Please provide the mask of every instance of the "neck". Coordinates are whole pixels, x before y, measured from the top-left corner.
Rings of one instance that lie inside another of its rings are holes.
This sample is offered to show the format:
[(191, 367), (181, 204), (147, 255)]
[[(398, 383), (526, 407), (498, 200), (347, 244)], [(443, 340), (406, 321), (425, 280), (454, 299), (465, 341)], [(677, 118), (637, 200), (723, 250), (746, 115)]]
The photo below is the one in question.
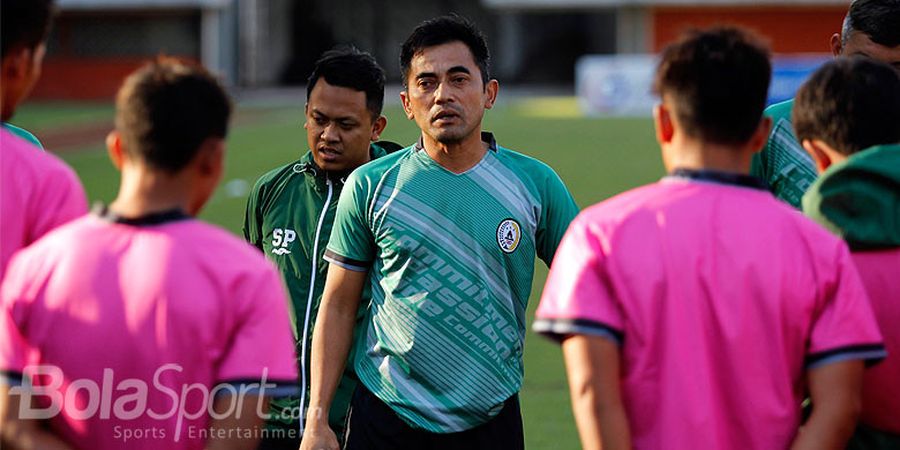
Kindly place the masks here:
[(177, 174), (173, 175), (151, 171), (141, 168), (127, 168), (123, 167), (120, 188), (117, 198), (110, 204), (110, 210), (123, 217), (134, 218), (175, 209), (180, 209), (192, 215), (193, 213), (190, 209), (189, 183), (185, 176)]
[(482, 142), (480, 129), (478, 129), (461, 140), (456, 142), (442, 143), (423, 133), (423, 146), (428, 155), (437, 163), (448, 170), (455, 173), (461, 173), (470, 169), (479, 163), (483, 158), (488, 149), (487, 143)]
[(692, 142), (672, 143), (666, 154), (665, 163), (666, 167), (669, 171), (679, 168), (701, 170), (711, 170), (734, 173), (749, 174), (752, 156), (755, 151), (739, 146), (732, 146), (693, 141)]

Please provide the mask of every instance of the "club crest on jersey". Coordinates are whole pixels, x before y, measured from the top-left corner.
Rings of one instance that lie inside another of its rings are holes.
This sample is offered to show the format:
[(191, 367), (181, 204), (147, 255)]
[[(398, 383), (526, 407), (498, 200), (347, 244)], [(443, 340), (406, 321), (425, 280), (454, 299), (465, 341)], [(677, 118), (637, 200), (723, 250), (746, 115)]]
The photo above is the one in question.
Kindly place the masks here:
[(518, 247), (521, 237), (521, 228), (518, 222), (513, 219), (504, 219), (499, 225), (497, 231), (497, 239), (500, 249), (506, 253), (512, 253)]

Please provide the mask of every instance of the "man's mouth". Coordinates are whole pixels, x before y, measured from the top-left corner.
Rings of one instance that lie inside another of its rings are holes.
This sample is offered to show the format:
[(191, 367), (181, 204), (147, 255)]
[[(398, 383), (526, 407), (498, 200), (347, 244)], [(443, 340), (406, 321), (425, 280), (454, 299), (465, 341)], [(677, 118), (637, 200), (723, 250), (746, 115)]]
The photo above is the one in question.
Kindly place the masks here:
[(452, 111), (446, 110), (444, 111), (440, 111), (433, 116), (432, 121), (434, 123), (443, 122), (447, 122), (455, 120), (459, 118), (459, 115)]
[(341, 156), (341, 152), (340, 152), (333, 148), (329, 147), (319, 147), (317, 150), (319, 154), (327, 160), (332, 160), (337, 158)]

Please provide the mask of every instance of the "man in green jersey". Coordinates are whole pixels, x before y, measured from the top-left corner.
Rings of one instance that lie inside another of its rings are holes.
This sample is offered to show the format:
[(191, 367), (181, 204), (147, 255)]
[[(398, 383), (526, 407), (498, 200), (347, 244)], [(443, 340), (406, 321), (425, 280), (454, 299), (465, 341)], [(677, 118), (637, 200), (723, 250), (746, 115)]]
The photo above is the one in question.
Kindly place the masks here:
[[(259, 179), (249, 196), (243, 228), (245, 238), (264, 253), (280, 270), (290, 293), (298, 357), (300, 361), (300, 397), (272, 401), (268, 430), (260, 448), (268, 449), (283, 448), (294, 450), (298, 448), (308, 399), (310, 342), (325, 280), (327, 265), (322, 259), (333, 222), (338, 198), (348, 174), (358, 166), (386, 154), (385, 144), (375, 143), (386, 126), (386, 119), (381, 115), (384, 93), (384, 72), (371, 55), (351, 48), (326, 52), (316, 64), (307, 86), (306, 124), (309, 151), (299, 159), (268, 172)], [(342, 429), (355, 381), (352, 374), (347, 373), (341, 379), (329, 421), (337, 429)]]
[(352, 342), (355, 315), (364, 286), (371, 289), (371, 299), (361, 332), (356, 333), (354, 368), (360, 381), (352, 401), (346, 436), (346, 449), (418, 449), (422, 448), (521, 449), (524, 444), (518, 397), (523, 375), (522, 357), (525, 328), (525, 312), (532, 283), (535, 254), (549, 265), (561, 238), (579, 209), (557, 174), (546, 164), (498, 145), (491, 133), (482, 132), (483, 112), (493, 106), (500, 86), (489, 74), (489, 54), (483, 35), (469, 22), (455, 15), (426, 21), (415, 29), (401, 49), (401, 71), (405, 87), (400, 96), (406, 115), (421, 128), (421, 140), (409, 148), (373, 162), (352, 173), (340, 198), (335, 223), (325, 256), (330, 265), (313, 344), (311, 400), (302, 449), (337, 449), (337, 439), (326, 420)]
[[(816, 167), (812, 159), (798, 142), (791, 121), (791, 113), (794, 103), (793, 99), (770, 106), (765, 113), (773, 119), (773, 126), (767, 144), (761, 152), (754, 156), (751, 168), (751, 174), (766, 181), (777, 197), (799, 209), (803, 194), (817, 177)], [(831, 49), (834, 56), (864, 56), (887, 63), (900, 71), (900, 0), (856, 0), (852, 2), (840, 33), (835, 33), (831, 38)]]

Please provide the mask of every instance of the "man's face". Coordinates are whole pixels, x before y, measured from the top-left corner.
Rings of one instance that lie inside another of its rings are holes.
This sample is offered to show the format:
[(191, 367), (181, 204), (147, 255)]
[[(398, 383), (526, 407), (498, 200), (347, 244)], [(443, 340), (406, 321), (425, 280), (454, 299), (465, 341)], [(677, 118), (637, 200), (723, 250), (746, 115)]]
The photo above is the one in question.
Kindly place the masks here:
[(369, 161), (369, 143), (377, 139), (387, 123), (383, 116), (374, 120), (366, 105), (366, 93), (349, 88), (331, 85), (322, 77), (317, 81), (310, 94), (306, 108), (306, 120), (304, 127), (307, 131), (308, 146), (312, 151), (314, 160), (321, 169), (328, 171), (340, 171), (351, 170)]
[(858, 32), (852, 32), (846, 42), (841, 47), (840, 55), (845, 56), (862, 56), (883, 62), (890, 65), (900, 72), (900, 46), (892, 47), (883, 46), (872, 41), (866, 33)]
[(426, 48), (413, 56), (407, 76), (407, 90), (401, 93), (401, 99), (408, 118), (414, 120), (425, 135), (443, 144), (457, 143), (480, 131), (484, 110), (492, 107), (498, 89), (497, 80), (490, 80), (486, 86), (482, 83), (481, 73), (470, 50), (463, 42), (456, 41)]

